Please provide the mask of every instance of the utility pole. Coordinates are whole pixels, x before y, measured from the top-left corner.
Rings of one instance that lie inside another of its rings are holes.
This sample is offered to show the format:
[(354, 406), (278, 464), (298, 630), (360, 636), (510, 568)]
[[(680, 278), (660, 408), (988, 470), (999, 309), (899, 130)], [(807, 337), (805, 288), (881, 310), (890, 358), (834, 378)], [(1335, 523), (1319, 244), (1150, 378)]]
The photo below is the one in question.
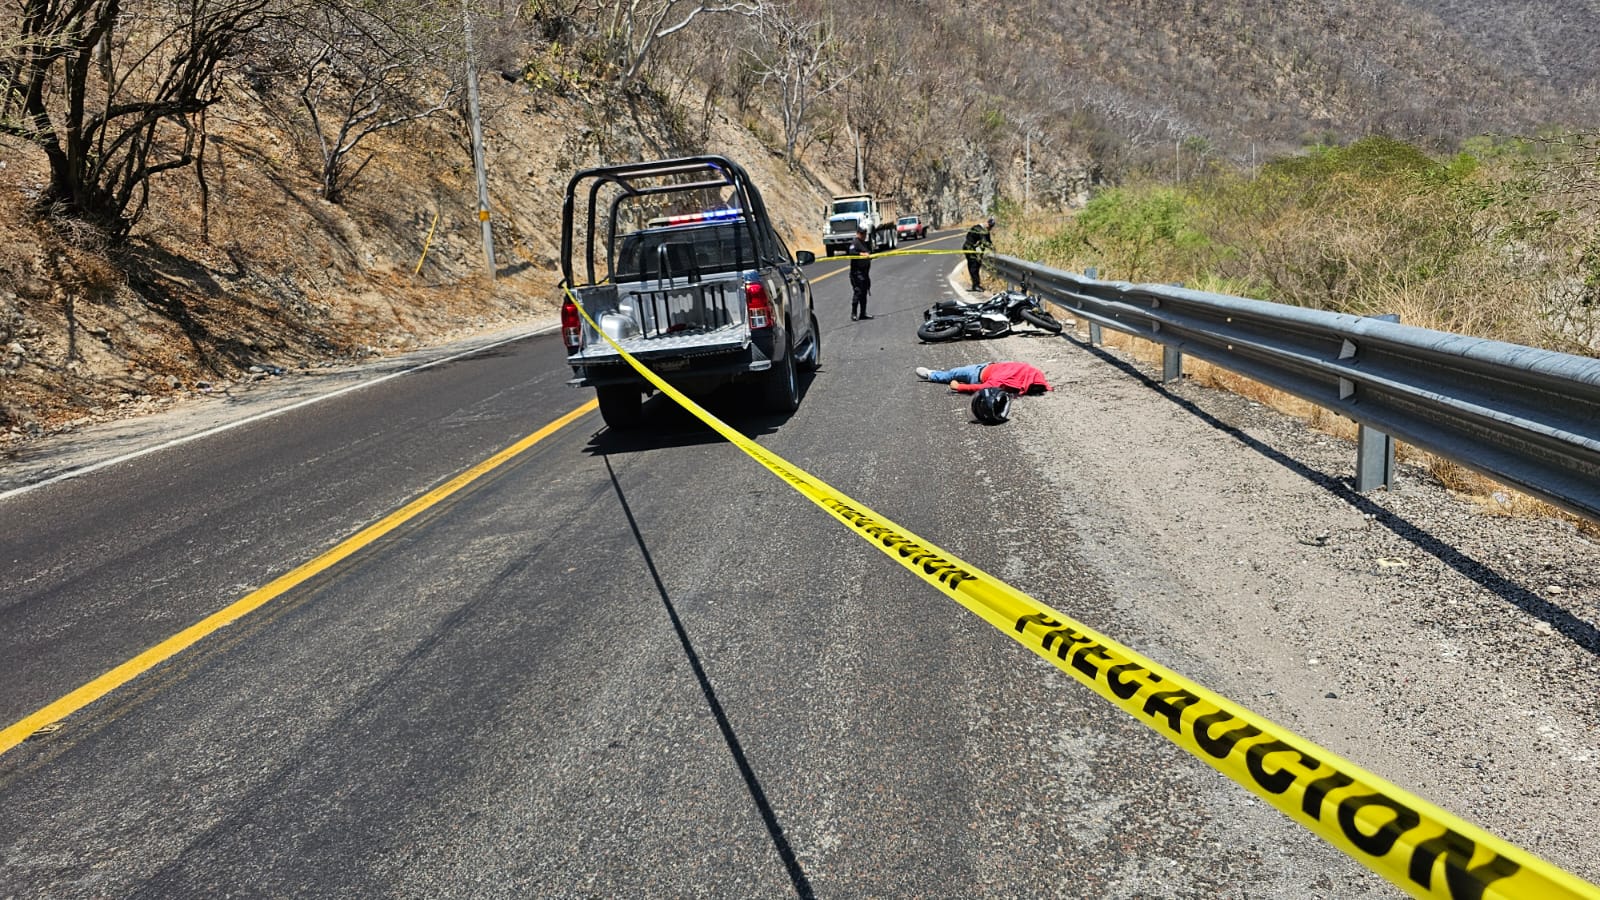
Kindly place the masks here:
[(1024, 154), (1025, 160), (1024, 208), (1024, 212), (1028, 212), (1031, 195), (1031, 127), (1025, 134), (1025, 150)]
[(859, 129), (851, 128), (848, 125), (855, 156), (857, 191), (867, 192), (864, 164), (864, 158), (861, 133)]
[(477, 75), (472, 42), (471, 12), (464, 0), (463, 5), (464, 29), (466, 44), (466, 71), (473, 158), (477, 184), (478, 198), (477, 210), (481, 228), (488, 278), (494, 281), (496, 268), (484, 156)]

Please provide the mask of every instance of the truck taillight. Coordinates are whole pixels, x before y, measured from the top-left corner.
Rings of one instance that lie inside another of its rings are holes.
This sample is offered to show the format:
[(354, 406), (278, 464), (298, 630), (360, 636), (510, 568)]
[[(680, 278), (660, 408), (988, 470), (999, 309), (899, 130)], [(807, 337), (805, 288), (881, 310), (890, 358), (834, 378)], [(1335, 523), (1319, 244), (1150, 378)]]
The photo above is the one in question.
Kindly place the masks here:
[(578, 310), (574, 302), (569, 298), (563, 302), (560, 316), (562, 337), (569, 353), (576, 353), (582, 346), (582, 321)]
[(745, 287), (747, 311), (747, 322), (751, 330), (767, 329), (773, 326), (773, 315), (772, 306), (763, 282), (758, 281), (746, 283)]

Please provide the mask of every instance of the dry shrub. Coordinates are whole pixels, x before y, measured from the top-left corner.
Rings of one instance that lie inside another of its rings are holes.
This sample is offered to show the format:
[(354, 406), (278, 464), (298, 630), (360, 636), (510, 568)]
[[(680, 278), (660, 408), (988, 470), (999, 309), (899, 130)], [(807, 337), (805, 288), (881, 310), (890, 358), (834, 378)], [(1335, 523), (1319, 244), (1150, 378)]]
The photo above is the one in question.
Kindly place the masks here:
[(1119, 350), (1136, 361), (1153, 366), (1160, 366), (1163, 357), (1161, 345), (1123, 332), (1105, 328), (1102, 332), (1102, 342), (1104, 346)]
[(1482, 496), (1489, 481), (1478, 473), (1456, 462), (1436, 456), (1416, 448), (1411, 448), (1424, 462), (1431, 476), (1447, 489), (1459, 493), (1477, 496)]
[(1431, 475), (1450, 490), (1467, 498), (1483, 514), (1521, 518), (1539, 517), (1559, 519), (1571, 525), (1580, 533), (1593, 538), (1600, 538), (1600, 523), (1576, 515), (1538, 498), (1526, 494), (1463, 466), (1409, 446), (1400, 444), (1424, 461)]
[(102, 299), (120, 289), (126, 282), (126, 277), (119, 265), (108, 254), (103, 246), (80, 246), (69, 242), (59, 247), (53, 258), (52, 272), (55, 283), (61, 288), (80, 292), (91, 300)]
[(1310, 406), (1297, 398), (1227, 369), (1201, 360), (1186, 358), (1183, 366), (1186, 374), (1195, 382), (1207, 387), (1229, 391), (1251, 400), (1305, 418), (1305, 409)]
[(1358, 424), (1346, 417), (1333, 412), (1325, 408), (1308, 403), (1309, 411), (1308, 423), (1315, 429), (1338, 438), (1353, 442), (1357, 440), (1359, 432)]

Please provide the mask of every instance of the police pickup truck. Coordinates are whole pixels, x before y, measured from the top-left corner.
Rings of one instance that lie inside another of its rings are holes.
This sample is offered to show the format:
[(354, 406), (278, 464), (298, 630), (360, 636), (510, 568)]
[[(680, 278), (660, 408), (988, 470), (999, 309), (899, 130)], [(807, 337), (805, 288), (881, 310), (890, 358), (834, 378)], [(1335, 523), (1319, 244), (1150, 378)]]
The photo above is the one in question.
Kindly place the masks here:
[(609, 427), (623, 430), (640, 424), (643, 398), (654, 389), (617, 351), (618, 346), (680, 390), (703, 393), (734, 382), (754, 382), (766, 410), (782, 413), (795, 411), (800, 399), (797, 369), (815, 371), (820, 365), (820, 334), (808, 282), (800, 267), (816, 260), (808, 250), (793, 254), (773, 228), (760, 194), (742, 167), (727, 158), (709, 155), (593, 168), (577, 172), (568, 183), (562, 218), (562, 274), (570, 293), (561, 310), (561, 330), (576, 386), (595, 388), (602, 416)]

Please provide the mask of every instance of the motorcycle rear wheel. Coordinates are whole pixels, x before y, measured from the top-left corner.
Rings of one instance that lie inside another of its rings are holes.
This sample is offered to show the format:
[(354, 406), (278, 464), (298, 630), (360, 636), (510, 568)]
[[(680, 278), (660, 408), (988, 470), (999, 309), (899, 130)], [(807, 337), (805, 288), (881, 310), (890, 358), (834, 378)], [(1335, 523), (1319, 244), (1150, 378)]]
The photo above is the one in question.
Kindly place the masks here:
[(961, 318), (954, 317), (935, 317), (930, 319), (918, 328), (918, 337), (925, 342), (939, 342), (960, 339), (964, 330), (964, 324)]
[(1039, 310), (1023, 308), (1019, 314), (1027, 321), (1034, 326), (1054, 334), (1059, 334), (1063, 329), (1063, 325), (1048, 313)]

